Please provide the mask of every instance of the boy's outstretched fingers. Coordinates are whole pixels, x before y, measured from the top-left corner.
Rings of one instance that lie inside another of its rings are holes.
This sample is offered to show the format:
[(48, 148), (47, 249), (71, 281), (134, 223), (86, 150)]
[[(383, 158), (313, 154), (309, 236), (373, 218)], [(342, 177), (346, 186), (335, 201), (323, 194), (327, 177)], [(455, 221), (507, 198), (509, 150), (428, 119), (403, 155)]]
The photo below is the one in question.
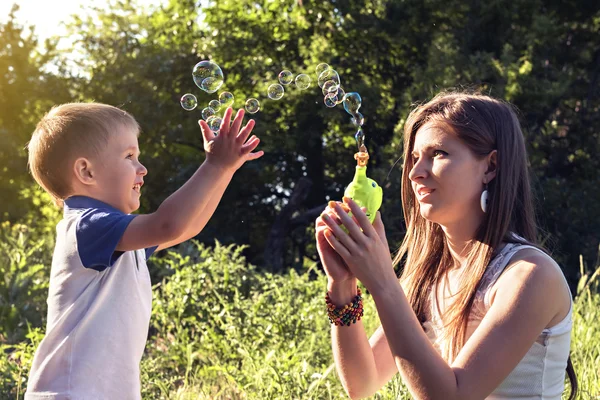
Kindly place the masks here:
[(241, 131), (237, 134), (237, 138), (236, 138), (239, 143), (245, 143), (255, 124), (255, 121), (251, 119)]
[(241, 153), (246, 156), (247, 161), (248, 160), (253, 160), (261, 157), (264, 153), (262, 150), (254, 153), (251, 152), (258, 146), (259, 142), (260, 144), (260, 140), (257, 136), (252, 136), (242, 147)]
[(215, 139), (215, 135), (210, 128), (207, 123), (203, 120), (198, 120), (199, 124), (205, 142), (207, 143)]
[(230, 129), (231, 122), (232, 108), (228, 107), (225, 112), (222, 121), (219, 132), (221, 136), (226, 136), (229, 134), (231, 127)]
[(230, 128), (229, 132), (232, 136), (235, 135), (237, 136), (243, 121), (244, 115), (245, 114), (244, 109), (239, 109), (236, 115)]

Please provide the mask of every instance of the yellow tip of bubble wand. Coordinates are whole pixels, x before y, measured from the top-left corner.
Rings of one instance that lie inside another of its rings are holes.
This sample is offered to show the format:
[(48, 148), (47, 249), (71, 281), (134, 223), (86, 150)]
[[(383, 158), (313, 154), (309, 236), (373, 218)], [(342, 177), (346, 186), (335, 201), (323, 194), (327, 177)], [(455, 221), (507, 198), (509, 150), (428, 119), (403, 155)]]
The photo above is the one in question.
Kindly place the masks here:
[(383, 197), (382, 188), (372, 179), (368, 178), (366, 174), (369, 155), (366, 147), (364, 143), (364, 133), (361, 127), (364, 121), (363, 117), (358, 111), (361, 105), (361, 99), (359, 93), (347, 93), (344, 97), (344, 109), (353, 116), (352, 122), (359, 127), (355, 136), (358, 146), (358, 152), (353, 155), (357, 163), (354, 178), (346, 188), (344, 192), (344, 197), (353, 199), (361, 208), (366, 208), (366, 214), (370, 222), (373, 223), (377, 212), (381, 206)]

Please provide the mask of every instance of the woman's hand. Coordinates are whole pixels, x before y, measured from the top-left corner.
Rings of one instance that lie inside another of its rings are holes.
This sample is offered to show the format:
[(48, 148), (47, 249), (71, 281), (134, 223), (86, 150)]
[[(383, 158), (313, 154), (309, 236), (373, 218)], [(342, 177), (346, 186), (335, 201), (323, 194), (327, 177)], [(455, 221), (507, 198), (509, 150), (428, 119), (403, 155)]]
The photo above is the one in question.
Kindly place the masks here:
[[(346, 203), (352, 212), (353, 218), (348, 215), (339, 204), (334, 205), (335, 216), (325, 213), (321, 216), (327, 227), (323, 232), (326, 241), (341, 257), (347, 267), (366, 287), (371, 292), (376, 291), (391, 281), (397, 280), (394, 270), (380, 213), (378, 211), (375, 220), (372, 225), (363, 211), (353, 200), (344, 198)], [(338, 219), (349, 232), (344, 231), (334, 218)]]
[(326, 274), (330, 283), (342, 283), (351, 280), (355, 278), (342, 258), (331, 246), (325, 238), (325, 231), (329, 229), (322, 216), (327, 215), (334, 221), (339, 221), (332, 208), (327, 207), (319, 217), (315, 220), (315, 235), (318, 253), (324, 268)]

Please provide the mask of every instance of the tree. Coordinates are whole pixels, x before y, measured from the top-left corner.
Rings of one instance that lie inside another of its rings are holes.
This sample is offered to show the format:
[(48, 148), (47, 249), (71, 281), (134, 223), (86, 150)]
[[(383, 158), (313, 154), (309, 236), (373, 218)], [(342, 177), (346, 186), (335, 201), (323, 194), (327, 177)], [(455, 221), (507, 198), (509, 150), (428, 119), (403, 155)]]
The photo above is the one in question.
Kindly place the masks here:
[(33, 181), (27, 172), (27, 156), (25, 147), (40, 117), (54, 104), (66, 101), (70, 98), (64, 78), (48, 71), (50, 64), (60, 70), (62, 64), (56, 58), (56, 40), (47, 40), (41, 50), (33, 27), (25, 27), (16, 22), (15, 15), (19, 6), (14, 5), (6, 23), (0, 25), (0, 197), (2, 201), (1, 215), (3, 219), (14, 221), (23, 218), (32, 208), (31, 202), (21, 200), (21, 192), (32, 186)]
[[(600, 233), (600, 206), (592, 200), (600, 196), (597, 176), (600, 122), (598, 86), (600, 62), (597, 35), (600, 25), (599, 5), (591, 1), (543, 2), (536, 0), (498, 1), (487, 4), (464, 0), (307, 1), (271, 0), (263, 2), (223, 0), (198, 7), (194, 1), (171, 1), (156, 9), (142, 9), (132, 0), (121, 0), (89, 17), (73, 19), (72, 32), (78, 39), (74, 45), (84, 53), (81, 63), (82, 79), (69, 79), (68, 84), (75, 99), (106, 102), (129, 110), (143, 126), (140, 143), (149, 171), (142, 210), (153, 209), (192, 174), (204, 158), (197, 123), (202, 108), (219, 93), (208, 95), (195, 88), (191, 78), (192, 66), (202, 59), (212, 59), (222, 67), (227, 79), (222, 89), (234, 93), (237, 107), (242, 107), (247, 97), (258, 97), (262, 103), (255, 130), (267, 155), (243, 167), (234, 178), (216, 214), (198, 238), (206, 243), (214, 240), (250, 244), (247, 256), (255, 264), (272, 263), (263, 251), (276, 236), (278, 249), (285, 248), (273, 269), (302, 264), (304, 256), (315, 259), (312, 227), (314, 218), (329, 199), (339, 199), (354, 170), (354, 130), (344, 110), (324, 108), (313, 67), (325, 61), (339, 71), (344, 89), (362, 94), (367, 143), (371, 156), (368, 173), (384, 187), (383, 215), (392, 248), (396, 247), (403, 235), (402, 212), (399, 199), (400, 167), (394, 165), (401, 153), (403, 125), (413, 103), (427, 100), (442, 88), (473, 87), (509, 101), (518, 107), (527, 139), (542, 224), (554, 242), (557, 256), (572, 278), (577, 274), (579, 253), (590, 266), (595, 259)], [(311, 75), (313, 84), (306, 92), (288, 85), (283, 100), (275, 101), (266, 98), (266, 89), (283, 69)], [(199, 109), (186, 113), (179, 105), (179, 97), (188, 91), (198, 95)]]

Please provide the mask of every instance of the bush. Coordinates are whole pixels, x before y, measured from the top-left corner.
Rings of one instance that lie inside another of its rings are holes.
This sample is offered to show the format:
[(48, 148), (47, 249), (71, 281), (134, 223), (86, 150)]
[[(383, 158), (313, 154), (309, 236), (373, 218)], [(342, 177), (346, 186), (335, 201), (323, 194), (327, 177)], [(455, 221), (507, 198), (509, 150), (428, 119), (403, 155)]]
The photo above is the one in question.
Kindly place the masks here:
[[(195, 243), (187, 243), (156, 262), (163, 278), (154, 288), (154, 301), (150, 334), (142, 364), (142, 387), (144, 399), (335, 399), (347, 397), (335, 373), (330, 342), (330, 329), (323, 306), (323, 298), (326, 282), (325, 276), (313, 264), (301, 273), (291, 270), (282, 275), (259, 272), (242, 257), (243, 247), (217, 245), (211, 248)], [(600, 295), (598, 291), (600, 269), (586, 274), (582, 266), (582, 275), (574, 308), (574, 322), (572, 356), (583, 398), (597, 398), (600, 394), (600, 382), (597, 367), (600, 363)], [(42, 329), (31, 328), (25, 339), (14, 345), (4, 344), (0, 346), (6, 357), (0, 358), (0, 392), (7, 398), (22, 398), (34, 351), (42, 337)], [(372, 398), (377, 399), (410, 399), (409, 395), (398, 376)], [(368, 332), (373, 332), (379, 323), (373, 301), (365, 295), (365, 325)]]
[(42, 328), (34, 328), (29, 330), (26, 336), (26, 340), (14, 345), (0, 343), (0, 352), (7, 357), (0, 357), (0, 393), (4, 395), (3, 399), (8, 398), (12, 398), (21, 399), (26, 389), (28, 375), (33, 360), (33, 356), (37, 347), (44, 336)]
[(46, 315), (46, 301), (49, 281), (50, 259), (50, 249), (46, 241), (35, 237), (27, 226), (18, 224), (14, 226), (4, 222), (0, 227), (0, 343), (16, 343), (23, 340), (28, 330), (28, 324), (37, 327), (43, 326)]
[[(162, 261), (174, 274), (157, 286), (153, 312), (154, 334), (147, 348), (148, 354), (143, 364), (146, 384), (144, 396), (148, 398), (182, 398), (186, 392), (190, 398), (302, 398), (328, 390), (339, 393), (341, 389), (331, 371), (331, 355), (328, 324), (323, 307), (324, 276), (313, 268), (300, 275), (293, 270), (283, 275), (257, 272), (254, 266), (247, 264), (241, 254), (243, 247), (224, 247), (217, 243), (214, 249), (195, 244), (180, 253), (172, 253)], [(157, 370), (157, 357), (162, 367)]]

